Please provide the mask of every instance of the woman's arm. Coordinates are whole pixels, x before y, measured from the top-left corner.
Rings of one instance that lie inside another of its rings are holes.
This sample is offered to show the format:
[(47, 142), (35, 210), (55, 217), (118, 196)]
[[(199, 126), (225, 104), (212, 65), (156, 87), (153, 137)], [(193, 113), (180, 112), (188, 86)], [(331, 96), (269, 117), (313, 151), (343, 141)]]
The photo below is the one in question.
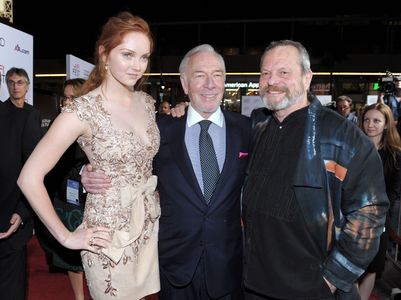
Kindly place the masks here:
[(44, 177), (55, 165), (67, 148), (81, 135), (86, 135), (90, 132), (89, 127), (86, 122), (79, 120), (76, 113), (61, 113), (56, 119), (51, 127), (39, 143), (25, 164), (21, 172), (17, 182), (30, 204), (41, 220), (56, 239), (64, 246), (71, 249), (86, 249), (92, 251), (98, 251), (91, 242), (95, 238), (96, 246), (106, 247), (109, 237), (108, 230), (104, 228), (79, 229), (74, 232), (70, 232), (63, 224), (56, 213), (52, 205), (51, 201), (44, 184)]

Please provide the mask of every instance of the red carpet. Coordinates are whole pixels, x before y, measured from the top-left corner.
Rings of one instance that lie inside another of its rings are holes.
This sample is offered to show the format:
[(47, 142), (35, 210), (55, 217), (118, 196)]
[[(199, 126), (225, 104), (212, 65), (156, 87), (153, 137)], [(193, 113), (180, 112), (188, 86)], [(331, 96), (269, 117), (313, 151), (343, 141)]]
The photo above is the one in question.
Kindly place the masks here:
[[(35, 236), (34, 236), (28, 244), (28, 296), (27, 300), (73, 300), (74, 296), (70, 285), (68, 277), (66, 274), (58, 273), (50, 273), (48, 270), (48, 266), (46, 262), (45, 255)], [(158, 300), (156, 295), (148, 296), (146, 300)], [(91, 299), (88, 294), (85, 298)]]
[(28, 300), (52, 300), (56, 299), (61, 300), (73, 300), (74, 296), (70, 285), (68, 277), (66, 274), (58, 273), (49, 273), (44, 253), (35, 236), (28, 242)]

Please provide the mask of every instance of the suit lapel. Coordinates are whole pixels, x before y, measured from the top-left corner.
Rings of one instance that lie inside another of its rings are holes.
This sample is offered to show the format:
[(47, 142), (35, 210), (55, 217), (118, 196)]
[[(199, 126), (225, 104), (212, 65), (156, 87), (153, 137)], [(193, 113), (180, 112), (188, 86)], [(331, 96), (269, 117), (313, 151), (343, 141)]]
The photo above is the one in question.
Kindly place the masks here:
[(235, 124), (230, 115), (223, 111), (224, 116), (225, 120), (226, 132), (226, 152), (225, 159), (222, 171), (219, 178), (216, 188), (210, 201), (211, 205), (215, 205), (219, 199), (224, 199), (223, 193), (227, 190), (226, 188), (227, 178), (231, 176), (235, 176), (234, 171), (234, 167), (236, 166), (239, 146), (237, 142), (241, 140), (238, 134)]
[(168, 137), (170, 140), (171, 149), (172, 153), (177, 165), (181, 171), (185, 180), (187, 180), (196, 193), (201, 199), (203, 202), (203, 195), (198, 183), (190, 158), (188, 154), (187, 149), (185, 143), (185, 132), (187, 116), (186, 114), (185, 116), (178, 119), (169, 129)]

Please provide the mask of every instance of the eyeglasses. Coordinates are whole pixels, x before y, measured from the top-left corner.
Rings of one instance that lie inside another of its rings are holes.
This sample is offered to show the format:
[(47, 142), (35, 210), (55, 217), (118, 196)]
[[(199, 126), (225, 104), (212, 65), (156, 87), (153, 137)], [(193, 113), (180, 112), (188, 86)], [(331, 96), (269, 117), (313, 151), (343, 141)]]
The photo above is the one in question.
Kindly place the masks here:
[(60, 100), (63, 101), (72, 101), (78, 97), (72, 96), (68, 96), (62, 95), (61, 97), (60, 95)]
[(341, 110), (345, 110), (350, 109), (350, 106), (338, 106), (338, 109)]
[(7, 83), (10, 86), (16, 85), (17, 86), (22, 86), (26, 84), (28, 82), (23, 80), (16, 81), (8, 80)]

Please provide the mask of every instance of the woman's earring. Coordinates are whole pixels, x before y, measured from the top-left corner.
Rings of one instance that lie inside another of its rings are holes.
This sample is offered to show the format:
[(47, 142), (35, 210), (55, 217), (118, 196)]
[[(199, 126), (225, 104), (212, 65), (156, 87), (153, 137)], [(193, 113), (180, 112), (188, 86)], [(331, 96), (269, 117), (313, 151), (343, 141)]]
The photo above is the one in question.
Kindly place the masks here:
[(109, 65), (107, 62), (105, 65), (105, 70), (108, 71)]

